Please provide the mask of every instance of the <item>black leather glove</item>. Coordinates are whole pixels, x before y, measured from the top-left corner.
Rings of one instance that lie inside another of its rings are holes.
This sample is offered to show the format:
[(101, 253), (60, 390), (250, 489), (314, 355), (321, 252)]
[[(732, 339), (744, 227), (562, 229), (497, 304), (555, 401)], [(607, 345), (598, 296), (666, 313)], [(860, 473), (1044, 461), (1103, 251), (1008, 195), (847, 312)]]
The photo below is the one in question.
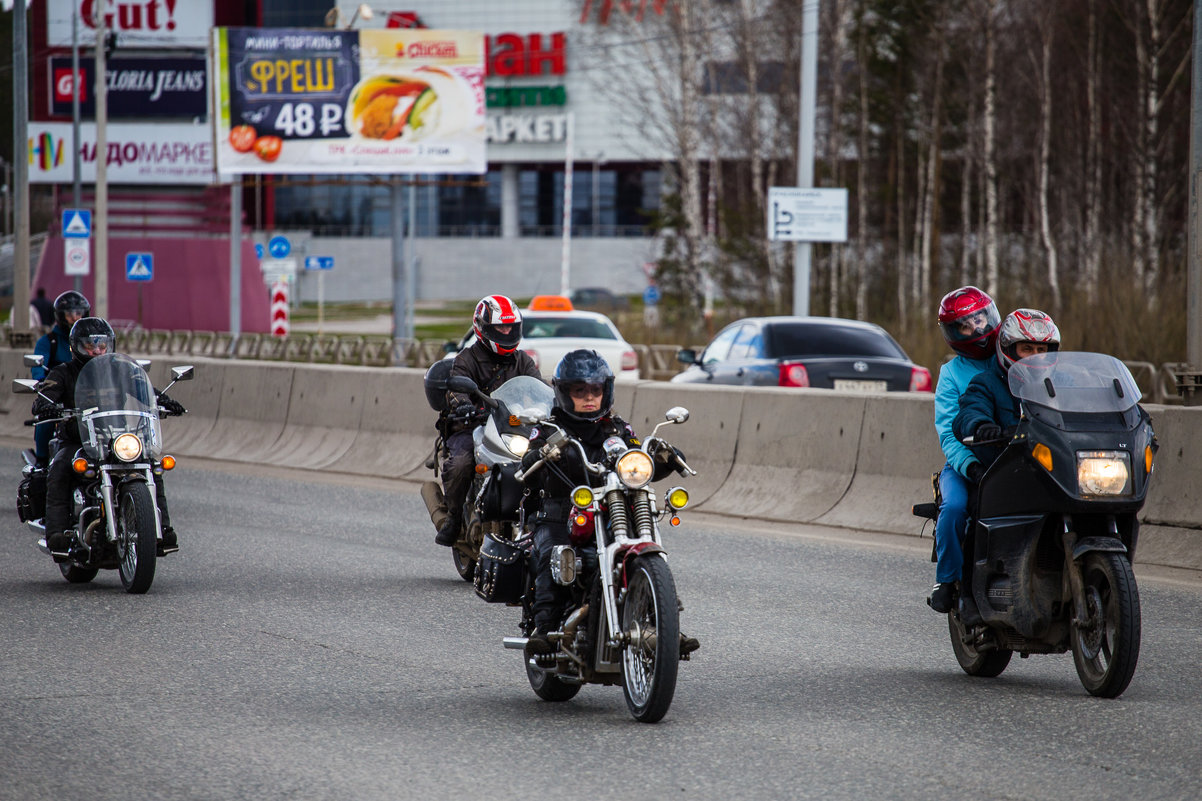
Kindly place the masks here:
[(53, 419), (61, 417), (65, 411), (65, 407), (61, 404), (57, 403), (51, 404), (42, 404), (39, 410), (35, 410), (35, 417), (40, 421)]
[(979, 482), (984, 472), (984, 466), (979, 462), (973, 461), (965, 468), (965, 472), (969, 481), (975, 483)]
[(159, 406), (169, 414), (174, 415), (182, 415), (187, 411), (181, 404), (160, 391), (157, 395), (157, 399)]
[(475, 415), (476, 409), (475, 405), (469, 402), (463, 402), (458, 404), (453, 408), (452, 413), (454, 417), (464, 420), (469, 420)]
[(978, 425), (974, 432), (974, 440), (979, 443), (980, 442), (1000, 439), (1002, 435), (1002, 428), (996, 424), (991, 422), (983, 422)]

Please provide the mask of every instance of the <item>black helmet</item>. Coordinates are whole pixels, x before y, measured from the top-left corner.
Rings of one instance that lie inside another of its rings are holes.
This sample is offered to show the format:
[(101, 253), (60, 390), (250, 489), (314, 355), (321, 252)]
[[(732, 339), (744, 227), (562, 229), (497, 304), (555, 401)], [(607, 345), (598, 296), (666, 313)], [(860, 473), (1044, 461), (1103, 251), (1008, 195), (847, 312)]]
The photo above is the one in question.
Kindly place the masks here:
[[(576, 420), (595, 421), (608, 415), (612, 407), (614, 395), (614, 375), (607, 361), (594, 350), (579, 349), (569, 352), (561, 359), (554, 372), (552, 383), (555, 393), (556, 405), (568, 416)], [(574, 387), (584, 385), (599, 386), (601, 390), (601, 405), (595, 412), (577, 413), (570, 393)]]
[(81, 318), (89, 316), (91, 311), (90, 303), (83, 294), (74, 290), (68, 290), (59, 295), (55, 300), (53, 305), (54, 309), (55, 323), (64, 328), (68, 328), (68, 323), (65, 315), (69, 313), (78, 314)]
[[(72, 353), (77, 361), (84, 362), (101, 353), (112, 353), (114, 349), (115, 337), (113, 329), (104, 319), (93, 317), (86, 317), (77, 321), (71, 328), (69, 340)], [(103, 346), (104, 350), (99, 353), (89, 352), (88, 345), (94, 349), (98, 346)]]

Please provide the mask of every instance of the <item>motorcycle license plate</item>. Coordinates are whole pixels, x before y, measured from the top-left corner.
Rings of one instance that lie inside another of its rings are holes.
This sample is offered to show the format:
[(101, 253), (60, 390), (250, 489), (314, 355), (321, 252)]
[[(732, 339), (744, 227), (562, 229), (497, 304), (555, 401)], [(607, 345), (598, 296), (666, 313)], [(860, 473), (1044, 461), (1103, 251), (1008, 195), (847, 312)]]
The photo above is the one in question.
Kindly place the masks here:
[(834, 379), (834, 389), (838, 391), (861, 392), (879, 392), (886, 391), (887, 387), (887, 382), (883, 380), (865, 380), (843, 379)]

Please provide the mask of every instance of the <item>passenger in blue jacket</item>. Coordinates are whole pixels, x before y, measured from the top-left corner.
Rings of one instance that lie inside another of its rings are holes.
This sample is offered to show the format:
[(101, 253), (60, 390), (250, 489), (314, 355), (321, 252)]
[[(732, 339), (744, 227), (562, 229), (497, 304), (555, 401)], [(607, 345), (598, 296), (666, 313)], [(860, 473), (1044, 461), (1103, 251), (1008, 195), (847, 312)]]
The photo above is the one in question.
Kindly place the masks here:
[[(74, 290), (69, 290), (58, 295), (53, 304), (54, 316), (54, 326), (36, 342), (34, 353), (43, 357), (42, 367), (32, 368), (31, 372), (33, 380), (42, 381), (56, 365), (72, 361), (73, 355), (69, 339), (72, 326), (81, 318), (90, 316), (90, 303), (84, 295)], [(45, 467), (49, 458), (49, 444), (54, 432), (54, 425), (49, 422), (35, 425), (35, 454), (38, 464)]]
[(957, 355), (941, 366), (935, 392), (935, 427), (946, 462), (938, 477), (940, 504), (935, 530), (936, 556), (937, 563), (935, 582), (927, 602), (937, 613), (948, 613), (954, 598), (955, 584), (961, 576), (963, 559), (961, 545), (967, 520), (969, 482), (977, 480), (984, 469), (977, 458), (952, 432), (952, 423), (959, 410), (961, 397), (974, 377), (994, 363), (997, 332), (1000, 317), (995, 303), (988, 294), (973, 286), (965, 286), (948, 293), (941, 301), (938, 314), (939, 325), (945, 339)]
[[(1019, 309), (1007, 315), (1000, 327), (996, 344), (997, 356), (995, 364), (972, 380), (961, 401), (960, 410), (953, 422), (954, 435), (961, 440), (970, 436), (977, 442), (1001, 439), (1004, 429), (1018, 424), (1020, 413), (1018, 401), (1010, 392), (1007, 377), (1010, 366), (1023, 357), (1059, 350), (1060, 334), (1052, 318), (1044, 312), (1030, 309)], [(976, 456), (987, 468), (1002, 452), (1004, 446), (996, 443), (992, 445), (973, 445), (971, 449)]]

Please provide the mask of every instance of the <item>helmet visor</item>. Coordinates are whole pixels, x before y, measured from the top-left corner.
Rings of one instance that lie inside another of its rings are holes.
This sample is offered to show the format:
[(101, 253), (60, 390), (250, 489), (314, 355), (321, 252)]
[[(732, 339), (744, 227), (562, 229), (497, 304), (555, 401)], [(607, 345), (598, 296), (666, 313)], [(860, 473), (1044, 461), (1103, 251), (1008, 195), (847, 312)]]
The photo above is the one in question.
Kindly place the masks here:
[(522, 323), (519, 321), (515, 323), (501, 324), (486, 324), (482, 326), (482, 333), (485, 338), (501, 347), (508, 348), (516, 348), (522, 338)]
[(991, 304), (987, 307), (970, 313), (951, 321), (939, 323), (948, 342), (963, 342), (976, 340), (987, 335), (997, 328), (1000, 322), (1000, 317), (995, 305)]

